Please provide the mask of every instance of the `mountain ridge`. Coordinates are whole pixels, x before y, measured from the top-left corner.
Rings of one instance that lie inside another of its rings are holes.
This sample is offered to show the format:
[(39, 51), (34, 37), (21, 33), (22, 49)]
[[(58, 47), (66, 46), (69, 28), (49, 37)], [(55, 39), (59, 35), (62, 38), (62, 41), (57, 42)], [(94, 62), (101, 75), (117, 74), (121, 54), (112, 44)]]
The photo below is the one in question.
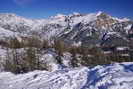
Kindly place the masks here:
[(85, 14), (75, 13), (67, 15), (57, 14), (59, 15), (51, 17), (48, 19), (40, 19), (42, 20), (36, 19), (29, 19), (13, 14), (7, 14), (9, 13), (4, 14), (0, 14), (0, 27), (6, 30), (8, 30), (18, 34), (22, 34), (33, 35), (33, 33), (37, 34), (39, 36), (43, 39), (45, 39), (49, 40), (54, 38), (63, 40), (68, 43), (72, 44), (76, 42), (77, 43), (82, 42), (80, 43), (86, 44), (86, 42), (94, 45), (99, 44), (101, 44), (102, 39), (106, 39), (101, 37), (105, 36), (103, 35), (105, 34), (109, 34), (113, 32), (116, 33), (118, 33), (116, 36), (116, 38), (118, 34), (122, 36), (118, 36), (120, 37), (125, 36), (127, 37), (129, 35), (128, 32), (131, 28), (133, 24), (133, 21), (129, 19), (124, 18), (122, 19), (117, 18), (100, 11), (96, 13)]

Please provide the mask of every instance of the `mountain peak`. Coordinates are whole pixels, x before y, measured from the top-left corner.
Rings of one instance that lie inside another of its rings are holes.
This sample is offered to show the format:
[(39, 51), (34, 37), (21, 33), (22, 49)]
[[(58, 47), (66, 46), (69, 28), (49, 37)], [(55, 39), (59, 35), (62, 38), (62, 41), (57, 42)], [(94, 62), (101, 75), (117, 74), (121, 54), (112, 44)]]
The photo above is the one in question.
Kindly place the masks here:
[(100, 11), (95, 15), (98, 17), (102, 19), (111, 18), (111, 16), (104, 12)]
[(102, 14), (103, 12), (102, 11), (98, 11), (96, 14), (96, 16), (98, 16)]
[(52, 18), (56, 18), (54, 19), (63, 18), (67, 15), (61, 14), (60, 13), (55, 16), (50, 17)]
[(72, 15), (77, 16), (81, 16), (81, 13), (75, 12), (74, 11)]

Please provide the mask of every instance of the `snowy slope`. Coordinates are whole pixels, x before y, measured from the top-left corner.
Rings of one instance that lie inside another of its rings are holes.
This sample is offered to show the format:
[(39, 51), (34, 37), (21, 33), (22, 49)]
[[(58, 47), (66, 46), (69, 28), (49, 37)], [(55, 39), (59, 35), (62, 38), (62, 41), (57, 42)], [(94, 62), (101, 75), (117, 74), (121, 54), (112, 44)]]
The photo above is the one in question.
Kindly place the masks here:
[(5, 37), (12, 37), (18, 34), (16, 34), (16, 33), (8, 30), (4, 30), (6, 29), (0, 27), (0, 39), (1, 39)]
[[(125, 39), (129, 35), (128, 33), (133, 25), (133, 23), (131, 20), (124, 18), (126, 19), (121, 19), (114, 17), (102, 12), (99, 12), (95, 13), (83, 14), (77, 13), (73, 13), (68, 15), (58, 14), (57, 15), (47, 19), (29, 19), (13, 14), (6, 13), (4, 14), (0, 14), (0, 31), (2, 31), (2, 33), (4, 28), (6, 31), (14, 33), (14, 32), (22, 36), (27, 36), (27, 37), (34, 34), (37, 35), (43, 39), (44, 38), (50, 40), (54, 38), (61, 39), (62, 39), (69, 43), (77, 43), (81, 42), (81, 44), (87, 44), (87, 43), (95, 45), (98, 44), (104, 40), (101, 39), (105, 39), (103, 37), (107, 38), (108, 36), (110, 39), (112, 34), (108, 35), (103, 35), (105, 34), (114, 33), (118, 33), (112, 35), (118, 37), (118, 35), (120, 35), (119, 37), (123, 39)], [(3, 29), (1, 29), (2, 27)]]
[(133, 89), (133, 64), (132, 62), (130, 63), (120, 63), (122, 64), (115, 63), (110, 65), (98, 66), (97, 66), (93, 68), (88, 68), (84, 67), (75, 69), (67, 69), (59, 70), (52, 72), (42, 71), (38, 71), (30, 72), (26, 74), (22, 74), (16, 75), (13, 74), (8, 72), (4, 72), (0, 73), (0, 89)]

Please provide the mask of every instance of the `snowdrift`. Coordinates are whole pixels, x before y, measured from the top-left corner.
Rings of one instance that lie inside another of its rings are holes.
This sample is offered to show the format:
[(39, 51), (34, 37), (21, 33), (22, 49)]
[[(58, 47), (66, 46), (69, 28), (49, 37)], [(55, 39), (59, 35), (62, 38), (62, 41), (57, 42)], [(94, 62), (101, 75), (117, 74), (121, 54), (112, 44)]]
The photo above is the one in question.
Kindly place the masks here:
[(116, 63), (108, 65), (98, 66), (91, 68), (84, 67), (73, 69), (67, 69), (58, 70), (53, 72), (43, 71), (35, 71), (24, 74), (15, 75), (9, 72), (1, 72), (0, 75), (0, 89), (133, 89), (133, 64), (132, 62), (128, 63)]

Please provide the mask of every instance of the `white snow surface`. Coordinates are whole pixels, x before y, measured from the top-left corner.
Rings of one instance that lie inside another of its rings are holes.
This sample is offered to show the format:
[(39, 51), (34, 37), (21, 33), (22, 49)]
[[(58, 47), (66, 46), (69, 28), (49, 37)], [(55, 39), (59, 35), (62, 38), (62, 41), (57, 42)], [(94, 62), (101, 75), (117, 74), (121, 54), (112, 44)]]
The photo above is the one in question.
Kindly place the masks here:
[[(20, 33), (19, 36), (28, 36), (34, 33), (38, 33), (37, 34), (42, 37), (40, 38), (46, 38), (44, 39), (50, 40), (51, 38), (58, 37), (62, 36), (62, 35), (70, 33), (77, 24), (82, 23), (84, 24), (84, 29), (83, 30), (88, 28), (88, 26), (85, 26), (85, 24), (90, 24), (88, 23), (95, 22), (98, 18), (98, 16), (105, 12), (98, 11), (100, 12), (96, 13), (82, 14), (75, 12), (72, 14), (67, 15), (59, 14), (55, 15), (57, 16), (52, 16), (51, 18), (45, 19), (29, 19), (10, 13), (6, 13), (0, 14), (0, 35), (1, 39), (4, 36), (4, 35), (9, 37), (15, 34), (16, 36), (19, 32)], [(130, 21), (131, 20), (124, 18), (126, 19), (121, 19), (109, 16), (109, 18), (113, 19), (121, 23), (122, 22)], [(130, 25), (124, 28), (128, 34), (128, 30), (129, 31), (131, 26)], [(78, 32), (74, 34), (75, 35), (71, 37), (72, 39), (76, 36)], [(107, 27), (103, 26), (102, 27), (103, 29), (107, 29)], [(91, 31), (90, 34), (86, 34), (89, 36), (91, 35)], [(90, 26), (90, 29), (94, 27)], [(7, 35), (9, 32), (9, 36)], [(67, 31), (64, 30), (68, 29), (67, 30)], [(1, 33), (2, 35), (2, 37), (1, 37)], [(68, 28), (69, 26), (69, 30)]]
[(0, 27), (0, 36), (1, 38), (0, 39), (4, 38), (2, 37), (7, 37), (14, 36), (16, 34), (11, 31), (7, 30), (5, 30), (5, 29)]
[(133, 89), (133, 62), (126, 62), (124, 63), (116, 63), (108, 65), (101, 66), (97, 66), (92, 68), (83, 67), (74, 69), (67, 69), (57, 70), (53, 72), (43, 71), (35, 71), (24, 74), (15, 75), (9, 72), (1, 72), (0, 75), (0, 89)]
[(73, 25), (75, 25), (81, 22), (88, 23), (97, 19), (97, 14), (93, 13), (88, 14), (83, 16), (72, 18), (73, 22)]

